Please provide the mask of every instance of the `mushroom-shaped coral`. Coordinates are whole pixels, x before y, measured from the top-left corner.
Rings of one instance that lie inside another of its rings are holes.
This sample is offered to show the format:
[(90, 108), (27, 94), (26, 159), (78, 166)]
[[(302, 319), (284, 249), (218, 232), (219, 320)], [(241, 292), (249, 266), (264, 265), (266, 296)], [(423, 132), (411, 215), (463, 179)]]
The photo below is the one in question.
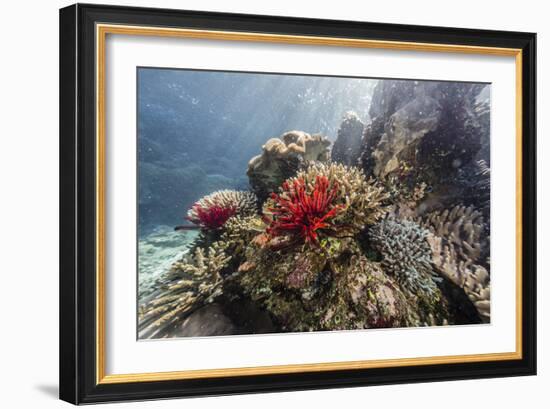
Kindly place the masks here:
[(230, 217), (238, 215), (245, 216), (249, 216), (256, 213), (256, 198), (253, 193), (244, 191), (226, 190), (221, 190), (213, 193), (202, 198), (192, 206), (187, 215), (188, 220), (206, 230), (215, 230), (221, 228)]
[(262, 153), (254, 157), (249, 161), (247, 173), (251, 188), (262, 202), (269, 197), (270, 193), (276, 191), (284, 180), (295, 175), (298, 170), (304, 168), (312, 161), (327, 161), (329, 157), (329, 151), (330, 141), (322, 135), (313, 135), (300, 131), (289, 131), (277, 138), (270, 138), (262, 147)]

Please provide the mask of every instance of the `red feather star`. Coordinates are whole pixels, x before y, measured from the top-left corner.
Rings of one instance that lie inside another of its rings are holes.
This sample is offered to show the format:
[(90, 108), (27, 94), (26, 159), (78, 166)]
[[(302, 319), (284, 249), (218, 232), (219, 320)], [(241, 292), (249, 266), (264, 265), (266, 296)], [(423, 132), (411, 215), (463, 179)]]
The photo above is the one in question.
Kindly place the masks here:
[(271, 198), (276, 204), (268, 209), (272, 216), (267, 232), (273, 237), (282, 236), (292, 236), (296, 239), (318, 245), (318, 235), (319, 231), (334, 227), (332, 221), (344, 207), (340, 205), (334, 205), (333, 203), (338, 193), (338, 185), (335, 181), (331, 189), (327, 176), (317, 176), (312, 192), (308, 193), (307, 184), (303, 178), (295, 178), (291, 184), (285, 181), (282, 186), (282, 194), (272, 193)]
[[(237, 210), (235, 207), (210, 206), (206, 207), (202, 207), (200, 204), (196, 203), (192, 208), (194, 211), (199, 222), (198, 224), (203, 227), (210, 229), (217, 229), (222, 227), (228, 219), (236, 214)], [(195, 223), (197, 222), (193, 218), (187, 217), (187, 219)]]

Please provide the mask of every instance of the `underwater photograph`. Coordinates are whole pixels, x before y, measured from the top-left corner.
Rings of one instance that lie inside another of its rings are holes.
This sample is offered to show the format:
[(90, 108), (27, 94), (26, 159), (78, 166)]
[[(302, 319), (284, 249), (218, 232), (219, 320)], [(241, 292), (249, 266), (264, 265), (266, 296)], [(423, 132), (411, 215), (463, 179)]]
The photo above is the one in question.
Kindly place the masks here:
[(490, 324), (490, 138), (491, 84), (485, 83), (325, 76), (139, 67), (137, 71), (138, 216), (137, 339), (149, 339), (321, 331), (363, 330), (481, 324)]

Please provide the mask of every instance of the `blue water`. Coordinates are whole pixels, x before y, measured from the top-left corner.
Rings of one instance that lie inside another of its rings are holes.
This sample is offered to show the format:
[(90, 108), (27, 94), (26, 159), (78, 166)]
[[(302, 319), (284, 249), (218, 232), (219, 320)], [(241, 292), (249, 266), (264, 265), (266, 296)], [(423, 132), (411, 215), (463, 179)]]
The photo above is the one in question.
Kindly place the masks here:
[(369, 79), (204, 71), (148, 68), (139, 68), (138, 73), (138, 112), (139, 230), (141, 235), (149, 233), (159, 225), (175, 226), (183, 222), (188, 208), (201, 197), (219, 189), (248, 189), (246, 170), (249, 159), (260, 153), (262, 144), (271, 137), (276, 137), (289, 130), (302, 130), (312, 134), (321, 133), (333, 141), (343, 116), (348, 111), (354, 111), (364, 121), (368, 120), (368, 111), (373, 89), (377, 81)]

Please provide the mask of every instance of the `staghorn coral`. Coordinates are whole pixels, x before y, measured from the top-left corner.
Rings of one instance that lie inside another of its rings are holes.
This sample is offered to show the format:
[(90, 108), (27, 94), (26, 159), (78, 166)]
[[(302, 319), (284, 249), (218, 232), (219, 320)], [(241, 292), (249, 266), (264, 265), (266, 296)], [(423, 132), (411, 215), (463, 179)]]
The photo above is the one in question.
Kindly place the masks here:
[(202, 198), (192, 206), (187, 215), (188, 220), (206, 230), (215, 230), (221, 228), (230, 217), (237, 215), (247, 216), (255, 214), (257, 206), (255, 196), (252, 192), (229, 190), (219, 190)]
[(221, 294), (223, 279), (221, 273), (231, 258), (215, 242), (206, 252), (201, 248), (196, 249), (193, 256), (189, 256), (180, 261), (173, 264), (171, 269), (158, 281), (159, 289), (146, 299), (140, 307), (139, 316), (139, 338), (160, 338), (172, 330), (194, 311), (203, 306), (212, 302)]
[(409, 220), (400, 220), (392, 218), (387, 218), (369, 229), (369, 238), (374, 248), (381, 253), (383, 267), (394, 276), (401, 287), (410, 294), (433, 303), (439, 301), (441, 295), (436, 283), (438, 280), (431, 266), (432, 254), (427, 238), (429, 234), (428, 230)]
[(330, 141), (322, 135), (311, 135), (301, 131), (290, 131), (277, 138), (270, 138), (262, 147), (262, 153), (254, 157), (249, 161), (247, 173), (252, 190), (262, 202), (273, 192), (276, 191), (283, 181), (295, 175), (298, 170), (307, 166), (310, 162), (319, 161), (327, 161), (329, 157), (329, 151)]
[(430, 229), (431, 235), (427, 238), (432, 250), (432, 262), (439, 274), (464, 290), (465, 293), (477, 310), (483, 322), (490, 322), (490, 305), (489, 242), (489, 238), (484, 235), (485, 230), (482, 214), (471, 207), (457, 206), (452, 209), (441, 212), (434, 212), (424, 217), (423, 224)]

